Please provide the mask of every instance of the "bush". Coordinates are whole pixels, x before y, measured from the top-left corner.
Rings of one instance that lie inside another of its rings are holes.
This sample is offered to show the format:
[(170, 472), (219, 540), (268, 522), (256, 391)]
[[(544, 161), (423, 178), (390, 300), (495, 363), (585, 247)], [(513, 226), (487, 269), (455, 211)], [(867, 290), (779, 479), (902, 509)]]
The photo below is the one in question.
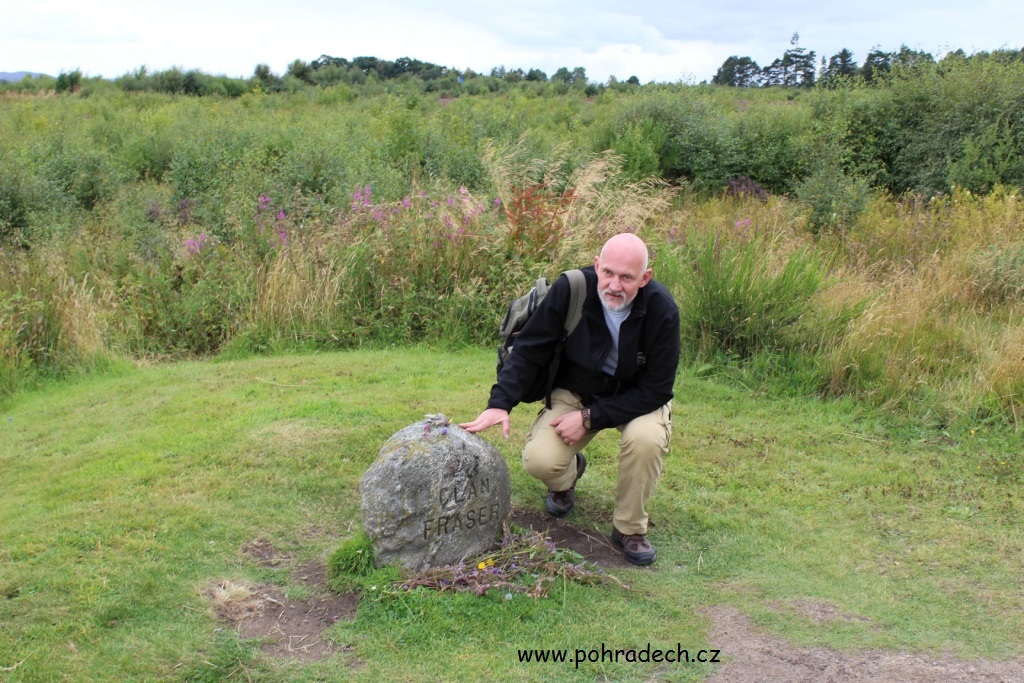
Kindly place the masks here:
[(822, 267), (808, 251), (796, 250), (779, 269), (771, 262), (773, 251), (762, 237), (756, 236), (746, 243), (731, 243), (721, 233), (691, 234), (680, 258), (687, 266), (682, 273), (681, 338), (693, 357), (708, 357), (720, 354), (740, 359), (747, 358), (760, 351), (798, 348), (805, 340), (796, 334), (803, 319), (811, 312), (815, 295), (823, 282)]
[(796, 197), (809, 208), (807, 227), (815, 235), (825, 232), (844, 234), (852, 228), (861, 214), (867, 206), (869, 198), (869, 188), (867, 182), (861, 179), (849, 176), (840, 169), (833, 167), (822, 167), (796, 186)]

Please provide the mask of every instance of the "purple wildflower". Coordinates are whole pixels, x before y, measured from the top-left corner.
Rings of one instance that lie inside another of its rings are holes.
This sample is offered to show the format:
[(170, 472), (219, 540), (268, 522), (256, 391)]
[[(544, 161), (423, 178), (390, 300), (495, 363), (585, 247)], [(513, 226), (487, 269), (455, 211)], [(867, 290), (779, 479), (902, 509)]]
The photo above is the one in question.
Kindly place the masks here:
[(194, 238), (186, 240), (185, 246), (188, 251), (193, 254), (198, 254), (202, 249), (207, 237), (205, 233), (201, 233)]

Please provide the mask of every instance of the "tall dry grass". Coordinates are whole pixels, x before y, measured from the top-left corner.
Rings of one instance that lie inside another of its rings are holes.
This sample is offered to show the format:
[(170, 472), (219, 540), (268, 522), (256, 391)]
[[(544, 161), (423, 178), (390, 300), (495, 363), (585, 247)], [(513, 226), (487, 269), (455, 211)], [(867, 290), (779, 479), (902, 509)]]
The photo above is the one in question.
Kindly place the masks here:
[(1015, 193), (999, 190), (981, 198), (962, 191), (935, 201), (913, 196), (897, 201), (879, 197), (844, 239), (827, 244), (871, 303), (851, 326), (848, 335), (823, 358), (823, 389), (831, 395), (853, 395), (886, 408), (929, 416), (941, 425), (961, 421), (1004, 420), (1018, 426), (1024, 403), (1024, 358), (1020, 348), (1021, 324), (1024, 319), (1024, 270), (1016, 266), (1024, 227), (1024, 214)]

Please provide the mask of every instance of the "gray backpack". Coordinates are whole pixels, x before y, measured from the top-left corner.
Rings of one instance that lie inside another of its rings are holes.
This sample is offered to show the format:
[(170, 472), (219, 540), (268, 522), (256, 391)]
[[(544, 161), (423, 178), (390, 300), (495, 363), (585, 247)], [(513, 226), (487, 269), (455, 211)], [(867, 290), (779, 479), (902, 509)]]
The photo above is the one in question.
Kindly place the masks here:
[[(571, 286), (570, 305), (563, 327), (563, 332), (556, 345), (548, 373), (539, 375), (523, 397), (522, 402), (527, 403), (545, 399), (546, 406), (550, 409), (550, 396), (564, 343), (575, 329), (582, 317), (582, 307), (586, 292), (586, 284), (583, 272), (578, 269), (563, 272), (568, 278)], [(538, 278), (535, 286), (527, 293), (512, 301), (499, 329), (499, 339), (497, 372), (498, 376), (509, 356), (513, 352), (515, 338), (546, 296), (550, 286), (546, 278)]]

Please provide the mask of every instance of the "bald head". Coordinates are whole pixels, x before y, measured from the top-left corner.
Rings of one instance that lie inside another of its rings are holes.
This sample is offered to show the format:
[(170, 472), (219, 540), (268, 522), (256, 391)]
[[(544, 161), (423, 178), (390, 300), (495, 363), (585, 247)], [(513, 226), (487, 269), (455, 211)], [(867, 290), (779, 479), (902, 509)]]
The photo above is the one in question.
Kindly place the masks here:
[(651, 279), (651, 272), (648, 266), (648, 250), (643, 241), (632, 233), (623, 233), (613, 237), (606, 242), (599, 256), (595, 258), (594, 266), (598, 276), (598, 289), (603, 306), (613, 311), (622, 311), (630, 306), (640, 288), (644, 287)]
[(632, 233), (621, 233), (614, 236), (607, 241), (601, 251), (599, 259), (612, 258), (623, 261), (637, 261), (640, 271), (646, 271), (648, 266), (648, 252), (645, 242)]

